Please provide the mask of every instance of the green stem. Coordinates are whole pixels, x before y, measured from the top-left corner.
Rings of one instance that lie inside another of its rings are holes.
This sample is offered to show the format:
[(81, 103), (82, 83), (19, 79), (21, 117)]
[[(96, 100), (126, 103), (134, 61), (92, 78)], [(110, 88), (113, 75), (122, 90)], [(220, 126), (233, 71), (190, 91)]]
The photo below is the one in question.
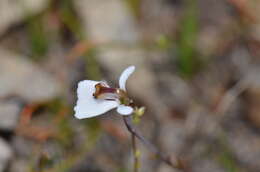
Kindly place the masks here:
[(126, 126), (128, 130), (132, 135), (132, 139), (133, 137), (133, 136), (140, 140), (146, 147), (160, 159), (164, 162), (170, 166), (174, 168), (181, 169), (186, 172), (187, 171), (191, 171), (187, 169), (181, 160), (176, 157), (174, 159), (177, 161), (173, 162), (172, 162), (171, 158), (167, 156), (162, 153), (150, 142), (139, 133), (135, 128), (132, 122), (132, 116), (123, 116), (123, 119)]
[(138, 172), (139, 166), (139, 160), (138, 151), (136, 143), (136, 138), (134, 134), (132, 133), (131, 137), (132, 139), (132, 146), (134, 158), (134, 172)]

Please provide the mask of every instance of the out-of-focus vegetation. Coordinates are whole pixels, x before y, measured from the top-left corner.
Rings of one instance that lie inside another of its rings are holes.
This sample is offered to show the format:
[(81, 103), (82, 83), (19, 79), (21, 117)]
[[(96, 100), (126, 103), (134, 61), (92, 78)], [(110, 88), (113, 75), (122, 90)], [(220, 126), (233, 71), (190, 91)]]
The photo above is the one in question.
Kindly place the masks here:
[(179, 31), (180, 32), (179, 37), (177, 41), (177, 49), (176, 49), (178, 53), (177, 56), (178, 58), (179, 70), (181, 74), (187, 77), (189, 77), (194, 74), (196, 70), (200, 68), (198, 61), (198, 56), (196, 53), (196, 46), (198, 34), (198, 27), (199, 23), (198, 22), (198, 10), (197, 1), (186, 0), (184, 3), (185, 7), (183, 18), (181, 19)]
[[(146, 112), (142, 117), (137, 115), (133, 118), (135, 123), (145, 135), (160, 148), (170, 154), (174, 153), (188, 159), (193, 170), (202, 172), (207, 171), (247, 172), (254, 171), (260, 171), (259, 155), (254, 146), (260, 146), (259, 139), (259, 87), (252, 89), (248, 86), (243, 92), (242, 96), (235, 94), (235, 100), (222, 115), (217, 113), (219, 104), (226, 93), (244, 78), (253, 67), (259, 68), (259, 12), (250, 9), (252, 2), (247, 3), (239, 0), (228, 0), (224, 2), (197, 0), (133, 0), (117, 1), (127, 7), (127, 14), (131, 16), (134, 21), (135, 31), (139, 37), (136, 42), (137, 52), (141, 50), (150, 57), (141, 57), (130, 59), (125, 58), (135, 47), (129, 44), (129, 50), (124, 42), (113, 50), (113, 39), (110, 47), (107, 43), (109, 51), (103, 54), (103, 42), (98, 42), (94, 39), (89, 25), (97, 21), (97, 26), (105, 21), (100, 21), (93, 15), (105, 15), (100, 12), (92, 12), (90, 16), (85, 16), (90, 22), (84, 23), (84, 11), (80, 7), (81, 3), (99, 3), (111, 20), (118, 17), (112, 15), (113, 6), (102, 6), (102, 2), (89, 1), (78, 3), (72, 0), (50, 0), (44, 9), (32, 14), (26, 15), (17, 23), (10, 25), (6, 31), (0, 34), (0, 48), (22, 55), (38, 69), (49, 74), (61, 85), (59, 94), (55, 95), (49, 100), (33, 102), (23, 97), (17, 97), (16, 93), (0, 98), (0, 103), (9, 100), (17, 102), (20, 108), (18, 126), (7, 132), (1, 129), (0, 136), (5, 137), (16, 155), (6, 168), (7, 172), (16, 172), (17, 166), (26, 171), (36, 172), (63, 172), (67, 171), (76, 172), (85, 171), (96, 172), (107, 171), (126, 172), (131, 171), (131, 149), (129, 136), (120, 116), (110, 112), (102, 117), (84, 120), (76, 120), (73, 115), (73, 107), (76, 101), (76, 92), (77, 82), (84, 79), (97, 80), (105, 79), (116, 81), (114, 65), (121, 67), (137, 61), (138, 71), (148, 71), (141, 79), (135, 83), (135, 88), (143, 89), (142, 82), (154, 84), (146, 90), (139, 91), (145, 93), (154, 88), (156, 98), (152, 100), (135, 92), (132, 83), (128, 93), (142, 105), (146, 106)], [(141, 153), (141, 168), (144, 172), (152, 169), (159, 172), (170, 171), (166, 165), (159, 162), (147, 152)], [(218, 127), (212, 135), (208, 136), (207, 130), (211, 124), (212, 119), (219, 122)], [(242, 21), (247, 21), (242, 24), (247, 28), (245, 32), (239, 32)], [(124, 60), (117, 62), (114, 57), (118, 55)], [(164, 109), (165, 114), (158, 114), (157, 109)], [(238, 146), (246, 147), (241, 153)], [(234, 137), (239, 146), (233, 144)], [(33, 82), (34, 78), (30, 78), (27, 82)], [(19, 68), (18, 64), (13, 66), (14, 69)], [(255, 139), (252, 144), (249, 138)], [(123, 31), (118, 29), (118, 35)], [(113, 33), (107, 37), (114, 37)], [(213, 57), (204, 57), (205, 54)], [(242, 156), (249, 153), (253, 155)], [(236, 132), (241, 129), (241, 134)], [(17, 73), (17, 79), (21, 74)]]

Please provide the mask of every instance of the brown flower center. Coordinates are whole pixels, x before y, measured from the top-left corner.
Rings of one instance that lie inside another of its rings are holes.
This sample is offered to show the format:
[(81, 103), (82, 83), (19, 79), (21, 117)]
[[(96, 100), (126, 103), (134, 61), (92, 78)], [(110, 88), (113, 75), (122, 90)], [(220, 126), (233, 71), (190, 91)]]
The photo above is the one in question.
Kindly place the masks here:
[(99, 99), (114, 101), (118, 101), (117, 100), (121, 103), (119, 104), (125, 104), (123, 105), (129, 106), (132, 102), (132, 100), (128, 97), (127, 92), (119, 88), (111, 88), (106, 85), (103, 83), (99, 83), (95, 85), (95, 92), (93, 94), (94, 98)]

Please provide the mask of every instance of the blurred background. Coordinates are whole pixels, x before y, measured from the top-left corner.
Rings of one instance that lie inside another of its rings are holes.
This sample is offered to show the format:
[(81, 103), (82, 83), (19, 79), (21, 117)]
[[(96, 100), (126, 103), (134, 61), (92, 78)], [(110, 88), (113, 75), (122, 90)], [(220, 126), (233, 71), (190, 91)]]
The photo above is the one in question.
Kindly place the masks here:
[[(113, 110), (106, 114), (92, 119), (79, 120), (75, 119), (73, 110), (76, 100), (76, 90), (78, 81), (86, 79), (105, 80), (114, 87), (118, 86), (118, 76), (129, 65), (136, 65), (136, 71), (127, 82), (128, 93), (138, 105), (145, 106), (147, 110), (137, 125), (138, 129), (163, 152), (185, 159), (192, 172), (260, 172), (260, 35), (260, 2), (256, 0), (0, 0), (0, 172), (131, 172), (133, 161), (130, 136), (120, 116)], [(142, 144), (138, 143), (140, 154), (140, 172), (178, 172), (154, 157)]]

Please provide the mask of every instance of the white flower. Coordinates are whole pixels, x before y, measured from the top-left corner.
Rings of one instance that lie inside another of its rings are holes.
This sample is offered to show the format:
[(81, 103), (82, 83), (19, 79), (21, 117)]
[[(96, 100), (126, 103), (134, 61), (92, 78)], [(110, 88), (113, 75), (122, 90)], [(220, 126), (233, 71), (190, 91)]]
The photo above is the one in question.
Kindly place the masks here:
[(78, 96), (77, 104), (74, 108), (75, 113), (75, 117), (79, 119), (88, 118), (100, 115), (112, 109), (117, 108), (117, 112), (122, 115), (129, 115), (133, 112), (133, 108), (130, 105), (132, 100), (128, 98), (126, 91), (126, 82), (129, 76), (134, 72), (135, 68), (134, 66), (130, 66), (123, 71), (119, 79), (119, 88), (110, 88), (106, 82), (102, 81), (96, 81), (88, 80), (80, 81), (78, 84), (77, 94)]

